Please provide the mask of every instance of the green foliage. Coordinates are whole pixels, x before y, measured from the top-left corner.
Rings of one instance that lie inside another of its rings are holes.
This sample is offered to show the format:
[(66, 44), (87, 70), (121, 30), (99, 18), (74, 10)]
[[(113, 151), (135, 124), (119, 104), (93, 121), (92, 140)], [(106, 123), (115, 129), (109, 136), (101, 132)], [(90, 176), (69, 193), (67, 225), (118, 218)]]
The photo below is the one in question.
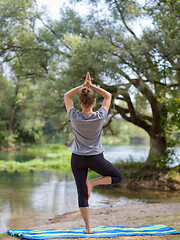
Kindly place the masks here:
[(128, 144), (127, 145), (129, 144), (129, 140), (128, 136), (125, 136), (125, 138), (121, 138), (118, 136), (119, 137), (115, 136), (103, 135), (102, 138), (102, 144), (105, 145), (124, 145)]
[(58, 160), (50, 160), (44, 161), (41, 159), (34, 159), (27, 162), (23, 163), (12, 161), (5, 162), (0, 160), (0, 168), (1, 170), (14, 171), (18, 170), (18, 171), (37, 170), (45, 170), (45, 169), (62, 171), (63, 172), (69, 172), (71, 171), (70, 162), (66, 160), (68, 159)]
[(148, 110), (147, 107), (148, 109), (148, 104), (147, 100), (142, 94), (138, 93), (135, 95), (135, 105), (137, 112), (141, 112), (147, 114), (148, 114)]
[[(108, 14), (98, 13), (98, 8), (89, 16), (83, 18), (72, 9), (61, 10), (61, 16), (59, 20), (41, 19), (43, 12), (37, 12), (34, 1), (30, 0), (24, 1), (2, 0), (0, 7), (0, 45), (1, 51), (0, 60), (7, 65), (11, 77), (5, 77), (5, 65), (3, 65), (0, 81), (1, 85), (0, 94), (2, 98), (0, 105), (0, 144), (5, 141), (34, 142), (42, 141), (46, 138), (51, 141), (53, 136), (61, 131), (69, 144), (72, 139), (72, 130), (65, 112), (63, 96), (67, 90), (84, 82), (86, 72), (89, 71), (95, 84), (99, 85), (111, 92), (113, 96), (112, 104), (114, 108), (112, 113), (121, 114), (122, 118), (145, 130), (152, 140), (157, 137), (163, 145), (160, 152), (151, 144), (152, 153), (157, 156), (151, 156), (159, 164), (166, 164), (169, 160), (169, 155), (166, 147), (173, 147), (177, 141), (179, 122), (179, 92), (178, 87), (180, 74), (179, 70), (180, 34), (178, 9), (180, 8), (179, 1), (167, 0), (146, 1), (144, 8), (135, 0), (119, 1), (106, 0)], [(129, 132), (135, 136), (137, 131), (139, 135), (144, 135), (143, 131), (134, 130), (129, 126), (122, 126), (115, 120), (110, 125), (107, 134), (116, 135), (125, 142), (129, 142)], [(140, 20), (143, 15), (153, 20), (153, 27), (143, 27), (141, 35), (136, 36), (132, 26), (135, 21)], [(41, 20), (43, 27), (37, 29), (36, 24), (37, 20)], [(101, 105), (102, 99), (97, 95), (97, 108)], [(100, 1), (88, 0), (98, 5)], [(6, 138), (9, 133), (10, 138)], [(77, 100), (77, 96), (73, 100)]]
[(102, 136), (102, 143), (105, 145), (119, 145), (136, 143), (137, 142), (135, 141), (136, 139), (138, 144), (140, 140), (140, 143), (147, 144), (149, 141), (149, 137), (146, 132), (142, 129), (122, 119), (115, 118), (108, 127), (107, 129), (104, 129), (104, 133)]
[[(99, 55), (99, 58), (95, 56), (93, 47), (88, 52), (89, 38), (84, 39), (79, 43), (80, 49), (73, 42), (72, 35), (69, 44), (73, 55), (69, 61), (68, 69), (72, 70), (74, 75), (78, 74), (73, 68), (74, 65), (83, 62), (91, 71), (96, 83), (104, 87), (113, 94), (114, 101), (113, 103), (115, 107), (124, 119), (144, 129), (149, 135), (151, 139), (151, 150), (148, 159), (154, 165), (162, 168), (172, 160), (169, 151), (166, 147), (174, 146), (175, 142), (171, 141), (171, 137), (168, 133), (169, 125), (172, 120), (176, 119), (174, 123), (177, 122), (177, 111), (172, 112), (164, 101), (164, 97), (168, 101), (173, 98), (178, 94), (179, 80), (179, 54), (180, 50), (179, 33), (179, 20), (177, 10), (173, 11), (174, 8), (179, 9), (179, 1), (159, 1), (157, 0), (155, 4), (150, 1), (147, 2), (144, 8), (140, 7), (136, 1), (115, 1), (108, 0), (106, 2), (111, 14), (111, 19), (106, 20), (101, 16), (99, 20), (96, 13), (92, 22), (94, 31), (96, 31), (96, 37), (89, 39), (92, 43), (97, 39), (106, 46), (103, 53), (97, 51)], [(137, 36), (132, 27), (132, 20), (140, 18), (140, 11), (153, 20), (154, 28), (144, 27), (141, 35)], [(82, 47), (89, 55), (88, 60), (90, 60), (86, 65), (86, 55), (83, 55)], [(71, 59), (76, 59), (71, 66)], [(175, 102), (175, 110), (178, 106), (177, 102)], [(152, 144), (155, 140), (159, 144)], [(113, 127), (109, 130), (113, 133)], [(73, 36), (75, 41), (77, 36)], [(103, 64), (101, 66), (101, 60), (103, 60)], [(178, 131), (174, 129), (173, 133)], [(177, 31), (177, 35), (173, 33)], [(91, 61), (93, 57), (95, 61)], [(83, 65), (79, 66), (83, 69)], [(107, 81), (108, 77), (111, 81)], [(91, 1), (98, 3), (98, 1)]]
[[(180, 143), (180, 124), (180, 99), (177, 97), (173, 97), (175, 98), (171, 98), (164, 100), (166, 101), (166, 105), (168, 110), (168, 115), (169, 119), (167, 127), (167, 134), (170, 136), (174, 137), (174, 141), (176, 141), (176, 143)], [(175, 143), (173, 144), (171, 144), (171, 146), (175, 145)]]
[[(62, 145), (58, 144), (59, 145), (32, 145), (28, 147), (22, 148), (20, 149), (23, 150), (30, 153), (42, 153), (42, 157), (37, 158), (27, 161), (22, 162), (18, 162), (13, 160), (10, 160), (6, 161), (0, 160), (0, 168), (1, 170), (14, 171), (19, 170), (17, 171), (38, 170), (42, 170), (47, 169), (56, 170), (64, 172), (70, 172), (71, 168), (70, 165), (70, 161), (71, 151), (66, 147)], [(44, 157), (46, 157), (46, 160), (43, 160)]]
[[(25, 45), (25, 43), (28, 35), (29, 40), (31, 35), (31, 39), (32, 41), (32, 36), (28, 30), (28, 24), (32, 23), (33, 26), (33, 24), (35, 19), (35, 15), (33, 11), (33, 3), (35, 3), (31, 0), (22, 1), (24, 0), (18, 0), (15, 2), (12, 0), (4, 1), (6, 0), (1, 0), (0, 9), (0, 27), (1, 31), (0, 38), (0, 48), (2, 49), (1, 56), (2, 57), (4, 58), (3, 61), (9, 61), (16, 56), (16, 51), (21, 49), (21, 47), (18, 43), (20, 39)], [(19, 56), (18, 52), (17, 51), (17, 56)], [(31, 41), (28, 42), (31, 43)]]
[(24, 81), (16, 82), (17, 85), (15, 85), (10, 81), (6, 80), (2, 77), (0, 80), (1, 84), (0, 93), (1, 97), (0, 108), (0, 118), (1, 144), (6, 144), (10, 147), (14, 145), (16, 141), (25, 142), (33, 142), (41, 136), (42, 132), (41, 128), (43, 123), (43, 121), (38, 118), (37, 110), (37, 106), (35, 104), (34, 97), (35, 91), (30, 84), (28, 84)]
[(37, 97), (37, 86), (34, 82), (29, 80), (29, 76), (37, 75), (41, 73), (42, 71), (39, 64), (35, 61), (42, 51), (35, 46), (35, 38), (34, 25), (37, 18), (34, 8), (34, 1), (29, 0), (25, 1), (19, 0), (15, 2), (13, 1), (6, 1), (2, 0), (0, 7), (0, 18), (1, 30), (0, 39), (1, 41), (0, 46), (2, 50), (0, 55), (2, 63), (9, 62), (8, 66), (1, 64), (6, 70), (10, 70), (10, 76), (5, 77), (1, 75), (0, 80), (2, 89), (0, 89), (1, 98), (0, 107), (0, 122), (1, 140), (1, 145), (11, 147), (18, 141), (31, 142), (37, 141), (35, 140), (40, 137), (42, 133), (41, 129), (43, 122), (39, 117), (37, 111), (37, 106), (35, 103), (35, 94)]
[(170, 175), (171, 179), (174, 181), (180, 182), (180, 173), (178, 172), (176, 171), (178, 170), (172, 169), (171, 168)]
[(67, 33), (76, 34), (83, 36), (84, 36), (88, 35), (88, 31), (86, 25), (84, 21), (79, 14), (72, 9), (71, 8), (67, 8), (65, 9), (60, 9), (60, 19), (52, 23), (54, 27), (55, 32), (58, 33), (59, 36), (63, 37), (63, 35)]
[(14, 147), (16, 143), (16, 140), (18, 136), (17, 134), (9, 134), (7, 131), (5, 135), (4, 134), (3, 144), (4, 144), (8, 147), (6, 148), (10, 148), (10, 149)]
[(146, 165), (146, 163), (144, 162), (134, 162), (132, 158), (130, 161), (120, 161), (120, 162), (115, 164), (115, 165), (121, 172), (123, 177), (124, 176), (126, 178), (130, 178), (137, 177), (141, 174), (144, 169)]
[[(147, 166), (146, 162), (134, 162), (132, 157), (132, 159), (128, 161), (119, 161), (119, 162), (114, 164), (120, 171), (123, 177), (123, 180), (127, 182), (126, 183), (129, 181), (133, 183), (135, 181), (140, 181), (141, 179), (148, 180), (148, 181), (152, 179), (153, 178), (159, 179), (160, 177), (159, 173), (160, 171), (158, 170), (162, 170), (164, 176), (169, 179), (168, 181), (180, 182), (180, 175), (177, 168), (167, 169), (163, 169), (165, 170), (160, 169), (156, 169), (152, 166)], [(92, 171), (89, 171), (88, 174), (88, 178), (93, 179), (101, 176)]]

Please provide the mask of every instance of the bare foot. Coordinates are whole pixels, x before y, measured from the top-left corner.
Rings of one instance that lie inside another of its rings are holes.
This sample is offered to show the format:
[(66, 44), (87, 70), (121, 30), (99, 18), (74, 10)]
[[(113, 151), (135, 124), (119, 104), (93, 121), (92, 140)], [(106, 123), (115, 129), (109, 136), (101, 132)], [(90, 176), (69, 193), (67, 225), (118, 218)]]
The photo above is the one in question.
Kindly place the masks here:
[(92, 191), (93, 187), (92, 182), (91, 184), (91, 180), (86, 180), (86, 182), (88, 193), (88, 200), (90, 197), (90, 195)]
[(84, 230), (83, 230), (85, 233), (90, 234), (92, 233), (91, 228), (92, 227), (88, 227)]

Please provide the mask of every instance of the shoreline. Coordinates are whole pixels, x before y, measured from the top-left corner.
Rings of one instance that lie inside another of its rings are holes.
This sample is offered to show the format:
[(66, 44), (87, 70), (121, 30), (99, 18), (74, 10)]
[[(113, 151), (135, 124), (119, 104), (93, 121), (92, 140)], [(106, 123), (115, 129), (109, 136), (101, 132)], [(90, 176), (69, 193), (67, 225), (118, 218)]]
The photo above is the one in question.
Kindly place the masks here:
[[(141, 203), (133, 205), (129, 205), (114, 207), (109, 207), (98, 209), (90, 209), (91, 223), (92, 227), (95, 226), (113, 226), (118, 225), (131, 226), (135, 226), (137, 221), (141, 225), (145, 224), (146, 225), (145, 221), (142, 219), (151, 217), (153, 218), (157, 218), (156, 222), (148, 223), (151, 224), (158, 222), (158, 219), (160, 216), (177, 214), (180, 218), (180, 202), (174, 203)], [(65, 228), (84, 227), (84, 223), (82, 219), (79, 211), (67, 213), (60, 215), (48, 220), (46, 224), (41, 227), (45, 228), (48, 226), (55, 228), (59, 227), (61, 228)], [(178, 225), (180, 231), (180, 221)]]
[[(128, 205), (117, 207), (109, 207), (98, 209), (90, 209), (91, 225), (92, 227), (99, 226), (145, 226), (153, 224), (163, 224), (174, 228), (178, 231), (180, 231), (180, 202), (174, 203), (141, 203), (133, 205)], [(35, 226), (32, 228), (37, 229), (49, 229), (72, 228), (79, 228), (84, 227), (84, 223), (81, 216), (79, 211), (67, 213), (59, 215), (47, 220), (45, 224), (37, 227)], [(138, 236), (118, 238), (113, 239), (137, 240), (156, 239), (179, 239), (180, 235), (166, 235), (164, 236)], [(0, 240), (17, 240), (18, 238), (11, 237), (5, 233), (0, 235)]]

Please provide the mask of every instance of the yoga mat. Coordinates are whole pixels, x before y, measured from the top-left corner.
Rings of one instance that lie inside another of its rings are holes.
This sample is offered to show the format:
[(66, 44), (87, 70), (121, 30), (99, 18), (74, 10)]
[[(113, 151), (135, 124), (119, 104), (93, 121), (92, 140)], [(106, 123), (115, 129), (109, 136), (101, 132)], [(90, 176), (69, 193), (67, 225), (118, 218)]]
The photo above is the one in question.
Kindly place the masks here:
[(106, 238), (122, 236), (148, 235), (157, 235), (176, 234), (180, 234), (180, 232), (179, 232), (172, 228), (164, 225), (157, 225), (151, 224), (153, 225), (137, 227), (114, 226), (106, 227), (102, 226), (98, 227), (93, 227), (92, 230), (92, 234), (88, 234), (84, 232), (83, 231), (84, 228), (80, 228), (60, 229), (50, 229), (40, 230), (36, 229), (24, 230), (12, 230), (10, 229), (6, 231), (9, 235), (18, 237), (22, 239), (46, 239), (75, 238), (85, 238), (89, 237), (94, 238)]

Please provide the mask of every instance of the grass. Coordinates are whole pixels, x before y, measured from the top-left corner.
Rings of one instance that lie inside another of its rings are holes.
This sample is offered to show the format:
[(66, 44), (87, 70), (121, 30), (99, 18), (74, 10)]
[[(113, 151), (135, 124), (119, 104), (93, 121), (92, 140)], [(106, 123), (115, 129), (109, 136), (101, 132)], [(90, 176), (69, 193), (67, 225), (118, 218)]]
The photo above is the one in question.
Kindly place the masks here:
[(40, 145), (34, 144), (36, 145), (31, 144), (31, 145), (28, 146), (27, 144), (26, 150), (30, 152), (33, 151), (33, 152), (35, 151), (39, 151), (37, 152), (41, 151), (43, 152), (56, 151), (63, 151), (67, 152), (65, 151), (69, 150), (66, 146), (59, 144), (46, 144)]
[(22, 163), (14, 161), (7, 161), (9, 162), (0, 161), (0, 168), (1, 170), (14, 171), (20, 171), (39, 170), (43, 170), (47, 169), (51, 170), (58, 170), (64, 172), (68, 172), (71, 170), (70, 165), (70, 159), (69, 162), (65, 160), (49, 160), (45, 161), (41, 159), (34, 159), (27, 162)]
[[(20, 150), (21, 154), (25, 153), (36, 157), (37, 158), (24, 162), (20, 162), (11, 160), (5, 161), (0, 159), (0, 170), (11, 171), (11, 172), (16, 171), (42, 170), (48, 169), (49, 170), (56, 170), (67, 173), (71, 172), (70, 160), (71, 156), (71, 150), (64, 146), (59, 144), (49, 144), (45, 145), (31, 145), (23, 147)], [(160, 185), (164, 186), (171, 184), (174, 189), (173, 184), (176, 184), (176, 188), (178, 187), (176, 183), (180, 183), (180, 167), (176, 167), (168, 170), (162, 171), (156, 169), (148, 168), (147, 167), (145, 162), (134, 162), (133, 159), (130, 161), (122, 161), (118, 163), (114, 164), (121, 172), (123, 176), (123, 181), (127, 183), (131, 182), (138, 183), (143, 180), (147, 180), (151, 181), (153, 180), (166, 178), (167, 181), (165, 182), (161, 180)], [(89, 171), (88, 178), (94, 178), (100, 176), (93, 171)], [(153, 183), (153, 181), (151, 185), (155, 183)]]
[(176, 180), (176, 181), (180, 182), (180, 174), (177, 170), (177, 167), (175, 171), (175, 169), (171, 169), (170, 174), (172, 180)]
[(102, 144), (105, 145), (114, 145), (112, 146), (116, 145), (120, 145), (129, 144), (129, 143), (128, 139), (125, 140), (124, 138), (123, 140), (118, 137), (114, 136), (109, 136), (105, 135), (107, 136), (102, 135)]
[(71, 152), (67, 147), (60, 145), (33, 145), (28, 147), (20, 149), (23, 151), (35, 154), (35, 153), (39, 153), (40, 157), (24, 162), (20, 162), (12, 160), (7, 161), (1, 160), (0, 161), (0, 170), (13, 171), (17, 171), (38, 170), (42, 170), (46, 169), (53, 170), (58, 170), (64, 172), (69, 172), (71, 168), (70, 165)]
[[(26, 162), (6, 161), (0, 161), (0, 170), (14, 171), (41, 170), (48, 169), (57, 170), (65, 172), (70, 172), (70, 161), (71, 151), (67, 148), (61, 145), (32, 145), (26, 147), (26, 151), (31, 152), (40, 152), (46, 155), (47, 160), (45, 160), (38, 158)], [(175, 229), (180, 231), (180, 214), (169, 214), (171, 215), (153, 216), (148, 216), (140, 220), (135, 218), (134, 223), (137, 225), (148, 225), (155, 221), (158, 224), (163, 224), (174, 227)], [(139, 172), (143, 170), (143, 163), (138, 163), (132, 161), (128, 162), (121, 162), (115, 165), (121, 170), (123, 176), (129, 178), (137, 176)], [(118, 239), (121, 240), (175, 240), (180, 239), (180, 235), (166, 235), (162, 236), (144, 236), (122, 237), (117, 237), (111, 239), (116, 240)], [(170, 170), (170, 175), (173, 180), (179, 180), (180, 176), (180, 166)], [(0, 240), (16, 240), (20, 238), (18, 238), (9, 236), (5, 233), (0, 234)], [(89, 178), (93, 178), (99, 176), (92, 171), (90, 171), (88, 175)], [(102, 238), (102, 240), (109, 240), (112, 238)]]

